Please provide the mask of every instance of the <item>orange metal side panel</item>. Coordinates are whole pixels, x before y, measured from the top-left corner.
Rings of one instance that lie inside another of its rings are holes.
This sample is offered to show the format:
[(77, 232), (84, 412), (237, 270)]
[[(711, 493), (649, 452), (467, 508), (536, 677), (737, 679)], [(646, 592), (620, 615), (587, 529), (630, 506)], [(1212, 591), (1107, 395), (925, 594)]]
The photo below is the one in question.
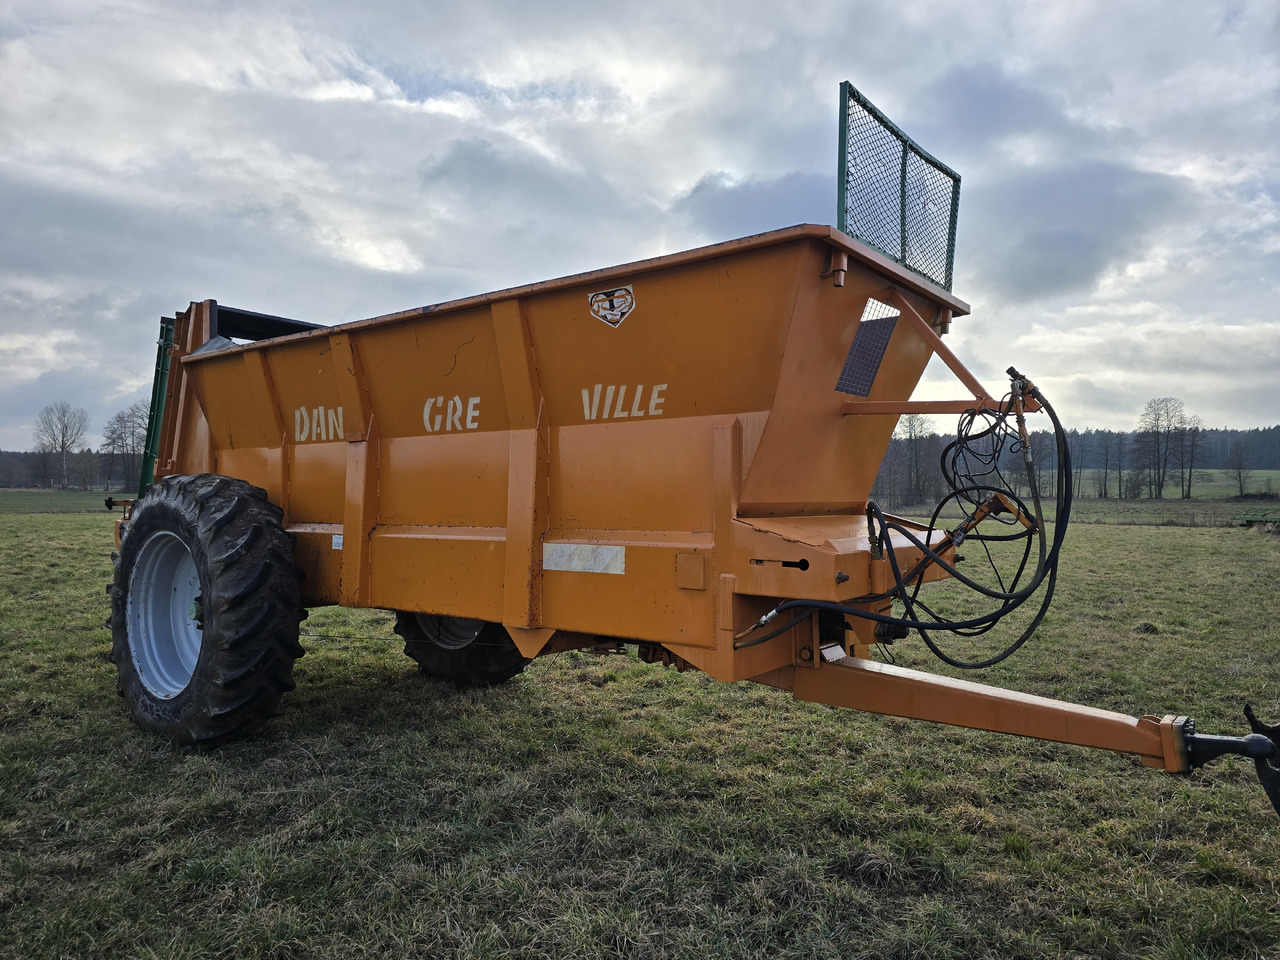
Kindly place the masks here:
[(345, 443), (339, 441), (296, 445), (293, 449), (289, 496), (289, 523), (326, 523), (342, 525), (344, 514), (347, 448)]
[[(770, 418), (747, 474), (739, 508), (744, 515), (787, 515), (860, 510), (865, 503), (897, 419), (893, 417), (844, 417), (844, 406), (849, 397), (835, 388), (868, 299), (886, 290), (885, 278), (858, 264), (851, 264), (843, 288), (816, 281), (803, 285), (796, 302)], [(897, 324), (872, 390), (872, 398), (905, 399), (911, 395), (932, 353), (926, 344), (904, 323)], [(813, 244), (801, 273), (815, 278), (821, 270), (825, 252)]]
[(564, 529), (582, 528), (633, 531), (712, 531), (713, 501), (711, 486), (711, 422), (705, 418), (635, 421), (622, 428), (616, 425), (565, 426), (556, 431), (550, 477), (551, 526)]
[(487, 306), (450, 313), (443, 311), (424, 316), (415, 322), (368, 328), (353, 333), (365, 374), (365, 384), (382, 437), (439, 437), (488, 431), (505, 431), (508, 427), (503, 383), (490, 311)]
[[(317, 341), (309, 343), (306, 350), (281, 346), (266, 349), (265, 354), (268, 368), (277, 393), (277, 403), (283, 417), (286, 433), (290, 441), (300, 446), (323, 442), (341, 442), (345, 433), (345, 419), (328, 341)], [(207, 373), (201, 368), (199, 378), (202, 384), (217, 378), (217, 372), (211, 369)]]
[(295, 536), (295, 561), (305, 574), (301, 587), (302, 600), (307, 606), (336, 603), (340, 592), (342, 557), (342, 526), (338, 524), (290, 524), (290, 530)]
[(214, 358), (207, 363), (208, 371), (200, 380), (202, 410), (217, 450), (278, 447), (282, 439), (280, 419), (276, 406), (264, 395), (261, 379), (254, 363), (246, 358), (256, 354), (241, 354)]
[[(827, 228), (803, 227), (507, 292), (196, 356), (181, 365), (191, 384), (180, 447), (196, 468), (205, 442), (218, 468), (277, 493), (297, 539), (308, 600), (414, 610), (668, 643), (722, 679), (773, 668), (789, 640), (733, 651), (732, 636), (779, 598), (853, 596), (873, 580), (861, 510), (897, 417), (844, 415), (851, 399), (834, 388), (868, 297), (902, 297), (925, 317), (968, 308)], [(905, 323), (895, 332), (869, 401), (907, 399), (930, 356), (929, 345)], [(834, 248), (851, 254), (842, 288), (823, 275)], [(622, 316), (593, 313), (602, 298), (632, 307)], [(748, 516), (781, 518), (775, 526), (738, 520)]]
[(786, 334), (800, 276), (803, 245), (789, 245), (709, 259), (657, 272), (618, 276), (610, 285), (632, 287), (636, 307), (616, 328), (590, 315), (589, 294), (599, 287), (585, 284), (529, 298), (527, 310), (541, 382), (553, 424), (571, 425), (590, 421), (621, 426), (639, 419), (703, 416), (770, 409)]
[(371, 605), (390, 609), (411, 610), (502, 622), (505, 540), (503, 528), (388, 526), (375, 529), (371, 539), (371, 566), (374, 573), (370, 586)]
[(509, 440), (506, 432), (486, 431), (427, 437), (384, 437), (381, 447), (379, 523), (400, 525), (506, 527)]

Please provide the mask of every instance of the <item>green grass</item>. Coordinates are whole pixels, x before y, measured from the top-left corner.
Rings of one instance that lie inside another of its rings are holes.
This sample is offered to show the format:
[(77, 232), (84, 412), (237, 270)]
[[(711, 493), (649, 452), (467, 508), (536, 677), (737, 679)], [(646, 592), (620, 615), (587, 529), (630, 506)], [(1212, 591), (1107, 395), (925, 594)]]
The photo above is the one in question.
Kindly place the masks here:
[(93, 513), (106, 513), (104, 501), (109, 496), (131, 498), (137, 494), (116, 492), (111, 494), (96, 490), (91, 491), (34, 489), (0, 489), (0, 514)]
[[(1246, 762), (1223, 760), (1187, 779), (1165, 776), (1123, 756), (807, 705), (755, 684), (724, 685), (620, 657), (568, 654), (536, 661), (524, 675), (496, 690), (464, 693), (421, 680), (395, 641), (386, 612), (313, 610), (287, 711), (259, 737), (204, 754), (174, 749), (130, 724), (117, 697), (104, 627), (112, 519), (105, 515), (0, 516), (0, 931), (0, 957), (609, 957), (1248, 958), (1280, 955), (1280, 826)], [(1229, 528), (1080, 525), (1068, 539), (1057, 603), (1038, 638), (980, 680), (1134, 713), (1190, 712), (1207, 732), (1243, 733), (1240, 705), (1250, 699), (1264, 719), (1280, 720), (1280, 538)], [(897, 645), (899, 663), (938, 668), (912, 641)]]
[[(1206, 478), (1195, 483), (1193, 488), (1194, 500), (1232, 499), (1238, 496), (1239, 488), (1228, 476), (1225, 470), (1196, 471)], [(1250, 470), (1250, 478), (1246, 486), (1246, 493), (1253, 495), (1280, 495), (1280, 470), (1260, 470)], [(1083, 472), (1083, 488), (1089, 496), (1095, 489), (1100, 471), (1086, 468)], [(1180, 496), (1176, 474), (1165, 490), (1165, 497), (1176, 499)], [(1114, 496), (1116, 480), (1113, 472), (1109, 483)]]
[(1252, 500), (1239, 502), (1221, 499), (1107, 500), (1076, 498), (1072, 506), (1073, 523), (1172, 526), (1211, 527), (1231, 526), (1232, 516), (1251, 509), (1260, 509), (1259, 505), (1276, 506), (1280, 501)]
[[(1232, 526), (1232, 518), (1240, 513), (1280, 508), (1280, 499), (1253, 498), (1236, 501), (1221, 499), (1144, 499), (1122, 500), (1075, 497), (1072, 504), (1072, 524), (1104, 524), (1158, 526), (1222, 527)], [(956, 521), (962, 516), (954, 501), (943, 511), (942, 518)], [(921, 513), (919, 507), (903, 507), (902, 514), (927, 522), (930, 516)], [(1054, 513), (1052, 498), (1042, 504), (1051, 520)]]
[[(1197, 498), (1233, 498), (1239, 494), (1239, 487), (1228, 478), (1225, 471), (1206, 471), (1213, 477), (1209, 482), (1195, 484), (1194, 493)], [(1280, 495), (1280, 470), (1252, 470), (1250, 479), (1246, 486), (1246, 494), (1263, 494), (1270, 491), (1272, 495)]]

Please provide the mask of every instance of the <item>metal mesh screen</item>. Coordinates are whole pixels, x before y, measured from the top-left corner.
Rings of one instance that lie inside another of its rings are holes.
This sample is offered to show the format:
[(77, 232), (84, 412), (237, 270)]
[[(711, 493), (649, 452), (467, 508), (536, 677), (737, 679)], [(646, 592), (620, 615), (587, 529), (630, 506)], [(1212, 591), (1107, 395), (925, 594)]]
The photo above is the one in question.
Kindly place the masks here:
[(864, 397), (868, 397), (899, 317), (897, 309), (881, 301), (869, 299), (864, 310), (836, 386), (838, 392)]
[(847, 81), (841, 84), (841, 120), (838, 179), (839, 183), (838, 228), (948, 290), (951, 290), (960, 176), (920, 148)]

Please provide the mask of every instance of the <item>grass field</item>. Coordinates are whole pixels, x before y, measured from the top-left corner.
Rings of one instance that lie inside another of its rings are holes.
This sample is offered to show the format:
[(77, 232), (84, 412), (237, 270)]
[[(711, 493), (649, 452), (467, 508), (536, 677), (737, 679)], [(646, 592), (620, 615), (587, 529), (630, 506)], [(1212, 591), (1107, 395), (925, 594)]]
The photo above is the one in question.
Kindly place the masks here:
[(136, 496), (136, 492), (110, 494), (95, 490), (89, 491), (34, 489), (0, 489), (0, 514), (95, 513), (105, 514), (105, 497), (126, 498)]
[[(1229, 527), (1235, 515), (1248, 511), (1280, 508), (1280, 500), (1252, 499), (1245, 501), (1217, 500), (1153, 500), (1149, 499), (1119, 500), (1088, 498), (1075, 498), (1072, 507), (1072, 524), (1096, 524), (1158, 526)], [(926, 521), (930, 518), (918, 508), (902, 507), (898, 513)], [(944, 508), (943, 519), (958, 520), (961, 516), (959, 508), (953, 503)], [(1043, 503), (1047, 516), (1054, 517), (1052, 500)]]
[[(1224, 470), (1196, 471), (1204, 478), (1194, 484), (1193, 493), (1196, 500), (1230, 499), (1238, 496), (1239, 488)], [(1245, 493), (1252, 495), (1280, 496), (1280, 470), (1260, 470), (1251, 470)], [(1093, 469), (1085, 469), (1082, 476), (1082, 490), (1090, 497), (1096, 489), (1100, 471)], [(1165, 491), (1165, 497), (1175, 499), (1179, 497), (1178, 481), (1176, 475)], [(1114, 495), (1116, 480), (1113, 471), (1109, 485)]]
[[(1186, 501), (1173, 497), (1169, 499), (1100, 500), (1092, 497), (1079, 497), (1074, 500), (1073, 515), (1077, 522), (1152, 525), (1227, 526), (1234, 515), (1247, 510), (1280, 508), (1280, 497), (1273, 499), (1251, 498), (1245, 501), (1236, 501), (1230, 498), (1235, 491), (1221, 485), (1206, 484), (1197, 488), (1197, 498)], [(108, 494), (98, 491), (0, 489), (0, 514), (77, 513), (105, 513), (104, 499)], [(125, 498), (135, 496), (132, 492), (115, 492), (112, 497)], [(919, 508), (902, 508), (914, 516)], [(960, 517), (959, 512), (953, 508), (947, 516)], [(1280, 489), (1280, 480), (1274, 485)]]
[[(535, 662), (524, 675), (497, 690), (461, 693), (420, 679), (396, 644), (386, 612), (313, 610), (285, 713), (257, 738), (203, 754), (174, 749), (130, 724), (117, 697), (106, 628), (112, 520), (105, 515), (0, 515), (0, 958), (698, 957), (1147, 958), (1158, 960), (1280, 957), (1280, 826), (1248, 763), (1227, 759), (1184, 779), (1144, 769), (1129, 757), (810, 706), (758, 685), (724, 685), (620, 657), (568, 654)], [(1080, 525), (1068, 538), (1057, 602), (1036, 640), (979, 680), (1133, 713), (1189, 712), (1206, 732), (1244, 733), (1240, 705), (1250, 699), (1264, 719), (1280, 719), (1280, 539), (1234, 528)], [(935, 670), (916, 643), (902, 643), (898, 662)]]
[[(1194, 491), (1196, 498), (1234, 498), (1239, 492), (1237, 485), (1227, 477), (1226, 471), (1206, 471), (1212, 478), (1208, 483), (1196, 483)], [(1245, 491), (1250, 494), (1261, 494), (1280, 495), (1280, 470), (1253, 470)]]

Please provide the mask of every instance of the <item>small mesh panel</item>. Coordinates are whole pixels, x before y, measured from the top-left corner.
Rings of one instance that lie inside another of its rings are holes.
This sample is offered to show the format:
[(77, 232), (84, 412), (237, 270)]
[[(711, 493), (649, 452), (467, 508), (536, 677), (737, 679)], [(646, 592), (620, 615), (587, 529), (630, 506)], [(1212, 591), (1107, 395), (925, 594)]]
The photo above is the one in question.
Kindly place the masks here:
[(868, 397), (899, 316), (892, 307), (879, 301), (869, 300), (847, 356), (836, 386), (836, 391), (856, 396)]

